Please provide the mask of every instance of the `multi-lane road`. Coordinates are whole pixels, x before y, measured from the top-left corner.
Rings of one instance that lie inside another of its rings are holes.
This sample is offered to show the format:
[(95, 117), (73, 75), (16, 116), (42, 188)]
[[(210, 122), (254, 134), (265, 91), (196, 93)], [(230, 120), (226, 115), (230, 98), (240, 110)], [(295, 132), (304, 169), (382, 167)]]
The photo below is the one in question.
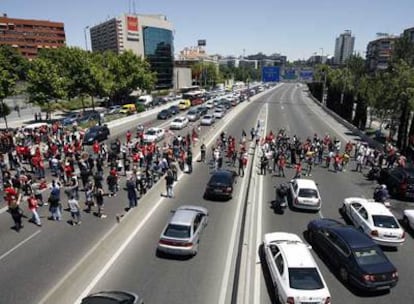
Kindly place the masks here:
[[(10, 230), (11, 220), (6, 213), (1, 214), (0, 231), (0, 303), (74, 303), (87, 293), (107, 289), (120, 289), (135, 292), (143, 296), (146, 303), (275, 303), (272, 294), (273, 289), (266, 275), (266, 269), (258, 253), (263, 234), (275, 231), (286, 231), (296, 233), (302, 236), (308, 222), (314, 218), (327, 217), (342, 220), (338, 209), (344, 197), (358, 195), (371, 196), (374, 184), (365, 180), (361, 175), (351, 171), (336, 173), (317, 167), (313, 170), (313, 177), (318, 183), (323, 201), (321, 213), (305, 213), (287, 210), (284, 215), (275, 214), (269, 207), (270, 201), (274, 199), (274, 185), (287, 180), (293, 175), (293, 169), (288, 169), (286, 179), (270, 175), (262, 176), (257, 174), (258, 149), (250, 149), (249, 169), (245, 177), (238, 179), (233, 199), (227, 202), (217, 202), (207, 201), (202, 198), (205, 185), (211, 173), (207, 164), (196, 163), (192, 175), (181, 174), (175, 188), (175, 199), (166, 199), (159, 195), (165, 191), (164, 181), (157, 185), (141, 200), (138, 208), (128, 213), (119, 224), (115, 220), (115, 213), (121, 213), (127, 205), (126, 193), (121, 191), (118, 196), (107, 199), (106, 211), (110, 216), (106, 219), (100, 219), (85, 213), (82, 226), (73, 227), (64, 222), (60, 223), (49, 222), (45, 219), (41, 229), (29, 224), (18, 234)], [(308, 97), (303, 85), (283, 84), (235, 107), (218, 123), (212, 128), (202, 128), (202, 137), (207, 144), (214, 142), (214, 137), (223, 130), (239, 139), (243, 129), (247, 132), (261, 120), (261, 134), (285, 128), (291, 136), (295, 134), (303, 139), (316, 133), (323, 136), (326, 132), (338, 138), (344, 143), (349, 139), (356, 140), (349, 132), (330, 117)], [(183, 204), (191, 203), (207, 207), (211, 217), (201, 239), (199, 253), (191, 259), (173, 259), (156, 257), (155, 250), (159, 236), (172, 210)], [(315, 257), (328, 285), (334, 303), (404, 303), (414, 298), (410, 277), (414, 270), (412, 260), (413, 240), (411, 235), (407, 235), (407, 242), (397, 251), (386, 251), (387, 255), (399, 270), (400, 282), (389, 294), (369, 295), (357, 293), (344, 286), (314, 252)], [(155, 114), (137, 120), (141, 123), (149, 121), (166, 128), (168, 122), (154, 122)], [(112, 133), (120, 134), (135, 127), (135, 123), (117, 127)], [(393, 202), (395, 214), (399, 216), (407, 203)]]

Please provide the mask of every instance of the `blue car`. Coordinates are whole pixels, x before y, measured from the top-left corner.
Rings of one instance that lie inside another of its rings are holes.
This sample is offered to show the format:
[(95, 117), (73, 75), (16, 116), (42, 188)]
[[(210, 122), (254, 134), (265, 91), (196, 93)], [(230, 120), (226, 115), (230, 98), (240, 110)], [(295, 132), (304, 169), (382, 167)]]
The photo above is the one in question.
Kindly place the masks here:
[(336, 270), (339, 277), (344, 283), (352, 285), (363, 291), (371, 291), (388, 290), (396, 285), (398, 281), (398, 273), (395, 267), (389, 260), (378, 245), (372, 239), (362, 232), (352, 226), (346, 225), (332, 219), (319, 219), (311, 221), (308, 225), (307, 235), (309, 243), (318, 251), (323, 259), (330, 265), (332, 269)]

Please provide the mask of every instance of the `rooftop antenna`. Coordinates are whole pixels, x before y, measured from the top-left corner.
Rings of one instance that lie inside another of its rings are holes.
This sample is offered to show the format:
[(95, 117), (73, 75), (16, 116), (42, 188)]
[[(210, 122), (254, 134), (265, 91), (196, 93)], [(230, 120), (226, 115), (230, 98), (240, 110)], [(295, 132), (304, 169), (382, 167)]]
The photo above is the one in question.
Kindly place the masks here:
[(133, 0), (133, 14), (136, 15), (136, 2), (137, 1)]
[(131, 0), (128, 0), (128, 13), (131, 14)]

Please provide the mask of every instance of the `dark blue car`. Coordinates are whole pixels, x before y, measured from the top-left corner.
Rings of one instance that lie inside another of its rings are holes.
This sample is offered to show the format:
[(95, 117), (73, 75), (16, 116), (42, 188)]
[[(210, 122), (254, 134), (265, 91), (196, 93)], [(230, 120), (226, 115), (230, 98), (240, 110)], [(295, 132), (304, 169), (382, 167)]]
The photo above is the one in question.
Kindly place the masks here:
[(339, 278), (345, 283), (349, 283), (362, 290), (369, 291), (387, 290), (395, 286), (398, 281), (398, 273), (395, 267), (388, 259), (379, 246), (370, 238), (367, 235), (351, 226), (343, 224), (333, 219), (318, 219), (311, 221), (308, 225), (307, 235), (308, 240), (328, 263), (332, 266), (332, 269), (337, 270)]

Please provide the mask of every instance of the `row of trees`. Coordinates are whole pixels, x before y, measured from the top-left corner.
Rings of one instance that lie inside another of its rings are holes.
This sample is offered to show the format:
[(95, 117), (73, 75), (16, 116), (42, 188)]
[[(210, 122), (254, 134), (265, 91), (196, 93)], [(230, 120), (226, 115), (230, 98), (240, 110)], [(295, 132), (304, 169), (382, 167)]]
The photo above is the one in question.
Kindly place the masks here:
[(252, 67), (231, 67), (224, 65), (220, 65), (218, 69), (214, 63), (205, 63), (201, 62), (193, 65), (191, 69), (192, 69), (192, 79), (196, 80), (198, 84), (207, 87), (213, 87), (219, 83), (224, 83), (230, 80), (239, 81), (252, 81), (261, 79), (261, 71)]
[(66, 47), (55, 49), (44, 49), (39, 52), (39, 56), (32, 61), (28, 61), (12, 48), (7, 46), (0, 46), (0, 73), (1, 77), (0, 92), (1, 108), (3, 117), (7, 116), (9, 111), (4, 103), (3, 99), (16, 93), (16, 83), (20, 80), (27, 82), (26, 92), (29, 97), (29, 101), (45, 106), (50, 107), (50, 103), (62, 99), (71, 99), (79, 96), (83, 101), (85, 97), (108, 97), (112, 100), (119, 101), (128, 97), (132, 91), (138, 88), (149, 91), (153, 89), (156, 81), (156, 74), (150, 70), (150, 65), (144, 60), (129, 51), (119, 55), (109, 51), (101, 53), (91, 53), (75, 47)]
[(398, 127), (397, 147), (404, 152), (409, 147), (414, 147), (414, 117), (410, 118), (410, 114), (414, 109), (414, 44), (407, 36), (403, 36), (395, 42), (392, 58), (387, 69), (383, 70), (370, 71), (364, 59), (359, 56), (354, 56), (350, 58), (345, 66), (340, 68), (333, 68), (322, 64), (316, 68), (315, 75), (317, 82), (311, 86), (312, 93), (322, 101), (324, 83), (327, 90), (327, 98), (326, 103), (328, 107), (359, 128), (364, 129), (368, 122), (368, 109), (371, 109), (371, 113), (382, 120), (387, 119), (394, 120)]

